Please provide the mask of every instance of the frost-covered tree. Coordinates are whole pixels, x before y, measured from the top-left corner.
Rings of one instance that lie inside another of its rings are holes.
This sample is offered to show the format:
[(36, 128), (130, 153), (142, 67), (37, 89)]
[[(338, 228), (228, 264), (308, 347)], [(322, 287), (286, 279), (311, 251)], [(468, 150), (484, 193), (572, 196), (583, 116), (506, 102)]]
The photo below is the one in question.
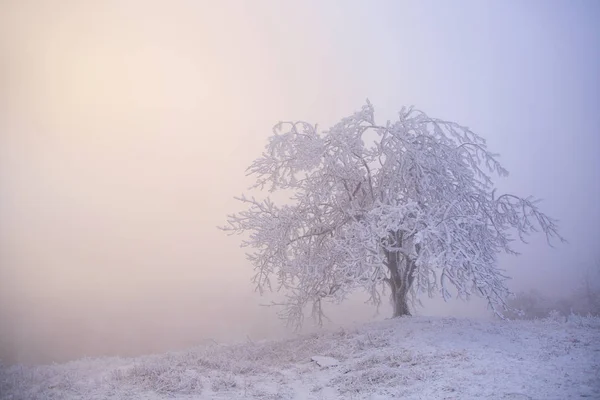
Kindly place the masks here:
[(499, 252), (516, 253), (510, 246), (514, 232), (522, 241), (530, 233), (540, 229), (550, 239), (563, 240), (557, 231), (556, 221), (540, 212), (537, 200), (507, 194), (497, 195), (490, 176), (493, 172), (503, 177), (508, 173), (487, 149), (484, 140), (467, 128), (455, 123), (432, 118), (417, 110), (402, 108), (396, 122), (376, 125), (373, 106), (368, 102), (360, 111), (343, 119), (327, 131), (319, 132), (317, 127), (305, 122), (280, 122), (274, 128), (265, 152), (248, 169), (248, 174), (256, 177), (256, 188), (292, 194), (289, 201), (278, 206), (270, 197), (260, 200), (244, 196), (237, 198), (247, 206), (246, 210), (230, 216), (224, 229), (234, 233), (249, 233), (242, 245), (252, 249), (247, 255), (256, 272), (254, 280), (258, 290), (273, 289), (275, 278), (277, 289), (285, 289), (286, 295), (282, 316), (298, 324), (302, 322), (305, 306), (312, 305), (313, 316), (320, 321), (323, 315), (322, 302), (326, 299), (340, 303), (352, 292), (360, 289), (368, 292), (372, 303), (379, 305), (387, 286), (390, 290), (394, 316), (410, 315), (407, 299), (417, 300), (420, 292), (433, 296), (437, 291), (447, 300), (452, 286), (459, 297), (468, 299), (472, 293), (485, 297), (493, 309), (498, 311), (507, 293), (506, 278), (496, 264)]

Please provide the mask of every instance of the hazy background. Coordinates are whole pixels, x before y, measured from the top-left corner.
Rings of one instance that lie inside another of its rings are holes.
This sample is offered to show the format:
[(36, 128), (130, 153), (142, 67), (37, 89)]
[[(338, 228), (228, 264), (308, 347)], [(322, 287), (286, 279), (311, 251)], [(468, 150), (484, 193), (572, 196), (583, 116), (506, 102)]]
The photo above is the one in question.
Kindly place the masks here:
[[(380, 122), (393, 117), (402, 106), (413, 104), (433, 116), (456, 120), (486, 137), (512, 175), (499, 183), (500, 189), (544, 198), (543, 209), (560, 220), (562, 232), (571, 244), (549, 249), (542, 238), (535, 238), (519, 258), (503, 257), (501, 265), (513, 275), (512, 289), (540, 288), (549, 294), (567, 291), (576, 283), (578, 270), (599, 257), (600, 219), (600, 77), (600, 3), (596, 1), (293, 1), (49, 1), (3, 0), (0, 9), (0, 359), (11, 362), (48, 362), (102, 354), (136, 354), (183, 348), (211, 338), (222, 342), (280, 336), (286, 333), (272, 310), (258, 306), (262, 301), (248, 281), (253, 272), (239, 247), (239, 237), (228, 237), (215, 228), (240, 207), (231, 197), (241, 194), (250, 183), (243, 171), (261, 152), (273, 124), (282, 119), (303, 119), (325, 127), (362, 106), (367, 96), (374, 104)], [(419, 313), (431, 315), (486, 315), (483, 303), (442, 302), (429, 300)], [(336, 325), (369, 319), (373, 312), (358, 299), (332, 314)]]

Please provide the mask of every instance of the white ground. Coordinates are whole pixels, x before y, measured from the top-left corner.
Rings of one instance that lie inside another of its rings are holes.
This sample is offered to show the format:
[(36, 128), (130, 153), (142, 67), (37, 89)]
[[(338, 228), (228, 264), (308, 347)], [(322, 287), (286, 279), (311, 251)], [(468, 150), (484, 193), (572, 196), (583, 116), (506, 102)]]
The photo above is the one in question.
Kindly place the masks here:
[[(228, 346), (216, 345), (192, 349), (186, 352), (127, 359), (117, 358), (86, 359), (63, 364), (35, 367), (0, 367), (0, 399), (227, 399), (562, 399), (600, 399), (600, 319), (573, 317), (530, 322), (522, 321), (507, 322), (446, 318), (414, 317), (373, 323), (356, 328), (309, 335), (285, 341), (248, 343)], [(325, 367), (310, 359), (315, 356), (324, 363)]]

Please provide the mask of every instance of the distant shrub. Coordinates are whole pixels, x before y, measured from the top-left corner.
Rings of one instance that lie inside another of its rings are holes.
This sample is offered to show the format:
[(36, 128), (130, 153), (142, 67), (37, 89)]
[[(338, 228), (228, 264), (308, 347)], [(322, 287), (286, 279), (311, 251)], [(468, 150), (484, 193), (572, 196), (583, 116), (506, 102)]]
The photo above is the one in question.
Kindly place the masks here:
[(592, 287), (591, 282), (585, 291), (580, 290), (574, 291), (571, 295), (558, 298), (552, 298), (544, 295), (534, 290), (527, 292), (520, 292), (506, 302), (509, 308), (503, 315), (510, 319), (524, 319), (528, 320), (537, 319), (556, 318), (559, 316), (566, 317), (570, 315), (576, 315), (600, 317), (600, 289)]
[(530, 320), (547, 318), (553, 310), (557, 311), (562, 315), (567, 315), (569, 314), (567, 310), (561, 310), (562, 307), (558, 307), (557, 301), (544, 296), (539, 292), (535, 290), (532, 290), (528, 292), (519, 292), (511, 298), (507, 300), (507, 305), (510, 309), (503, 314), (510, 319), (519, 319)]
[(597, 261), (595, 266), (587, 269), (583, 275), (579, 286), (576, 291), (574, 291), (570, 297), (571, 308), (575, 314), (583, 315), (600, 316), (600, 261)]
[(508, 300), (507, 304), (510, 309), (503, 314), (510, 319), (523, 319), (527, 320), (540, 319), (555, 319), (560, 316), (565, 317), (572, 315), (591, 316), (600, 317), (600, 263), (595, 268), (587, 270), (583, 275), (578, 287), (567, 296), (556, 298), (545, 296), (539, 292), (534, 290), (527, 292), (520, 292)]

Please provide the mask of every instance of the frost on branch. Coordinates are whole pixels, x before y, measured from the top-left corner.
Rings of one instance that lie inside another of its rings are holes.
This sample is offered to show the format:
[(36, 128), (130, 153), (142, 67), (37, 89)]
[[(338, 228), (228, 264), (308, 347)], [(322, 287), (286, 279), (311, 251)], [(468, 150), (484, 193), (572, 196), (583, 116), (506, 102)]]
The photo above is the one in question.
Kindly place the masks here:
[(254, 282), (258, 290), (285, 289), (286, 296), (281, 315), (297, 325), (302, 323), (305, 306), (312, 305), (312, 314), (320, 323), (323, 316), (321, 304), (325, 300), (340, 302), (354, 290), (365, 290), (374, 305), (379, 305), (386, 288), (390, 289), (395, 316), (410, 315), (407, 298), (414, 300), (423, 292), (430, 296), (439, 293), (448, 300), (452, 288), (459, 297), (467, 299), (473, 294), (485, 297), (493, 309), (503, 305), (508, 291), (505, 284), (506, 276), (495, 266), (499, 252), (515, 253), (511, 247), (514, 232), (522, 240), (535, 231), (542, 231), (548, 239), (563, 240), (557, 231), (556, 221), (541, 212), (535, 199), (518, 197), (511, 194), (496, 195), (491, 174), (506, 176), (507, 172), (487, 148), (485, 140), (461, 125), (432, 118), (417, 110), (402, 108), (396, 122), (376, 125), (373, 106), (368, 102), (360, 111), (344, 119), (327, 131), (318, 132), (316, 126), (303, 122), (281, 122), (276, 125), (264, 153), (247, 170), (256, 180), (255, 188), (293, 193), (288, 204), (277, 205), (269, 199), (238, 198), (246, 207), (244, 211), (229, 216), (225, 231), (249, 234), (242, 245), (249, 248), (247, 255), (256, 272)]

